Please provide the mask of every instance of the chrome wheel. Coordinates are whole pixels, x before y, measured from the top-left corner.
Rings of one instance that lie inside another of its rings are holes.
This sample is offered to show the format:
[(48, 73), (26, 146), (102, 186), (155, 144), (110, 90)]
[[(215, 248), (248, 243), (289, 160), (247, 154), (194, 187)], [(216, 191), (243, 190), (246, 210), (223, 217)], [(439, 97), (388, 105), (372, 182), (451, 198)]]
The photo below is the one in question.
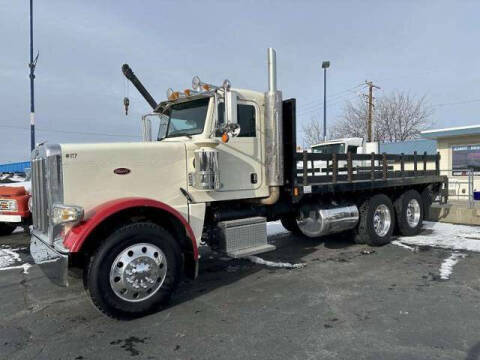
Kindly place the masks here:
[(388, 233), (392, 223), (391, 214), (389, 208), (384, 204), (380, 204), (375, 210), (373, 217), (373, 224), (375, 233), (380, 237), (384, 237)]
[(165, 255), (162, 250), (153, 244), (145, 243), (140, 243), (125, 248), (116, 258), (112, 264), (110, 274), (110, 284), (115, 294), (120, 298), (126, 301), (133, 302), (143, 301), (154, 295), (161, 287), (165, 279), (167, 272), (167, 260)]
[(419, 223), (421, 214), (420, 205), (417, 199), (411, 199), (408, 203), (406, 211), (406, 216), (408, 225), (412, 228), (415, 228)]

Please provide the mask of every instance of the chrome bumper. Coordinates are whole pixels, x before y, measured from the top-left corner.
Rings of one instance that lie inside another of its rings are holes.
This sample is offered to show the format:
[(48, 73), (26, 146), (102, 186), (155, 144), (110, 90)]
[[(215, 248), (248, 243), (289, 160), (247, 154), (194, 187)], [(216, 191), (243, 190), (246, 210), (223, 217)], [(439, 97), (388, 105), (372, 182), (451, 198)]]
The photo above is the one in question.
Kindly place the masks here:
[(62, 286), (68, 286), (68, 253), (60, 252), (52, 246), (47, 244), (34, 234), (32, 234), (30, 248), (31, 255), (36, 263), (50, 280), (57, 285)]

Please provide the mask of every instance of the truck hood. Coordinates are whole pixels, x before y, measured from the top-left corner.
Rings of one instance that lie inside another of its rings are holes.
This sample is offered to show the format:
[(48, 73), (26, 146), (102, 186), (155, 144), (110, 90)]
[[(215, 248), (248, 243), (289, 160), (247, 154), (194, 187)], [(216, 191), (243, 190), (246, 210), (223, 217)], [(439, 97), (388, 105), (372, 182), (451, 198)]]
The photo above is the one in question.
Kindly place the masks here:
[(187, 188), (186, 163), (186, 152), (184, 142), (167, 142), (112, 143), (92, 144), (61, 144), (63, 187), (64, 204), (81, 206), (87, 211), (108, 201), (129, 197), (140, 197), (152, 199), (163, 202), (175, 208), (182, 213), (186, 212), (187, 202), (179, 188)]

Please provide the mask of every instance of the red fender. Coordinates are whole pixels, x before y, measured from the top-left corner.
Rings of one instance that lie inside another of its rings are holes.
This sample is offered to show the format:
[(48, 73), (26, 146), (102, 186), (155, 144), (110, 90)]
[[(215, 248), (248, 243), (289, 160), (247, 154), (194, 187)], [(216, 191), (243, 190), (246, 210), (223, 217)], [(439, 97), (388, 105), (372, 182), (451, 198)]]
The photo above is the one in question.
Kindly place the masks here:
[(145, 198), (123, 198), (121, 199), (113, 200), (100, 205), (87, 212), (85, 216), (85, 220), (74, 227), (68, 232), (63, 242), (64, 246), (72, 252), (78, 252), (89, 235), (99, 224), (112, 215), (118, 212), (129, 208), (138, 207), (151, 207), (160, 209), (168, 212), (174, 216), (182, 223), (186, 230), (188, 236), (192, 242), (192, 246), (195, 260), (198, 260), (198, 249), (194, 233), (186, 219), (176, 210), (165, 203)]

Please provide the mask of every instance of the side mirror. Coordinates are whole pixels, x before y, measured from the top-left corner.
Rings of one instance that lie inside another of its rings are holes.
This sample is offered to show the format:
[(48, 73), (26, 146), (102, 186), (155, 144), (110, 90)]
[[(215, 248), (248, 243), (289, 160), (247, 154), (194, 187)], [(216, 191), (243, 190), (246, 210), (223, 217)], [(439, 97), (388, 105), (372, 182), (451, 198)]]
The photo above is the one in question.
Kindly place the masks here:
[(148, 142), (152, 141), (152, 124), (150, 119), (147, 114), (142, 116), (143, 136), (143, 140), (144, 142)]
[[(156, 113), (151, 113), (142, 116), (143, 134), (143, 141), (146, 142), (156, 141), (160, 140), (164, 138), (166, 134), (168, 123), (168, 117), (162, 114)], [(153, 138), (153, 128), (155, 128), (155, 138)]]
[(230, 124), (226, 124), (222, 129), (222, 134), (221, 138), (224, 143), (228, 142), (230, 138), (235, 137), (236, 137), (240, 134), (241, 128), (239, 124), (235, 124), (231, 123)]

